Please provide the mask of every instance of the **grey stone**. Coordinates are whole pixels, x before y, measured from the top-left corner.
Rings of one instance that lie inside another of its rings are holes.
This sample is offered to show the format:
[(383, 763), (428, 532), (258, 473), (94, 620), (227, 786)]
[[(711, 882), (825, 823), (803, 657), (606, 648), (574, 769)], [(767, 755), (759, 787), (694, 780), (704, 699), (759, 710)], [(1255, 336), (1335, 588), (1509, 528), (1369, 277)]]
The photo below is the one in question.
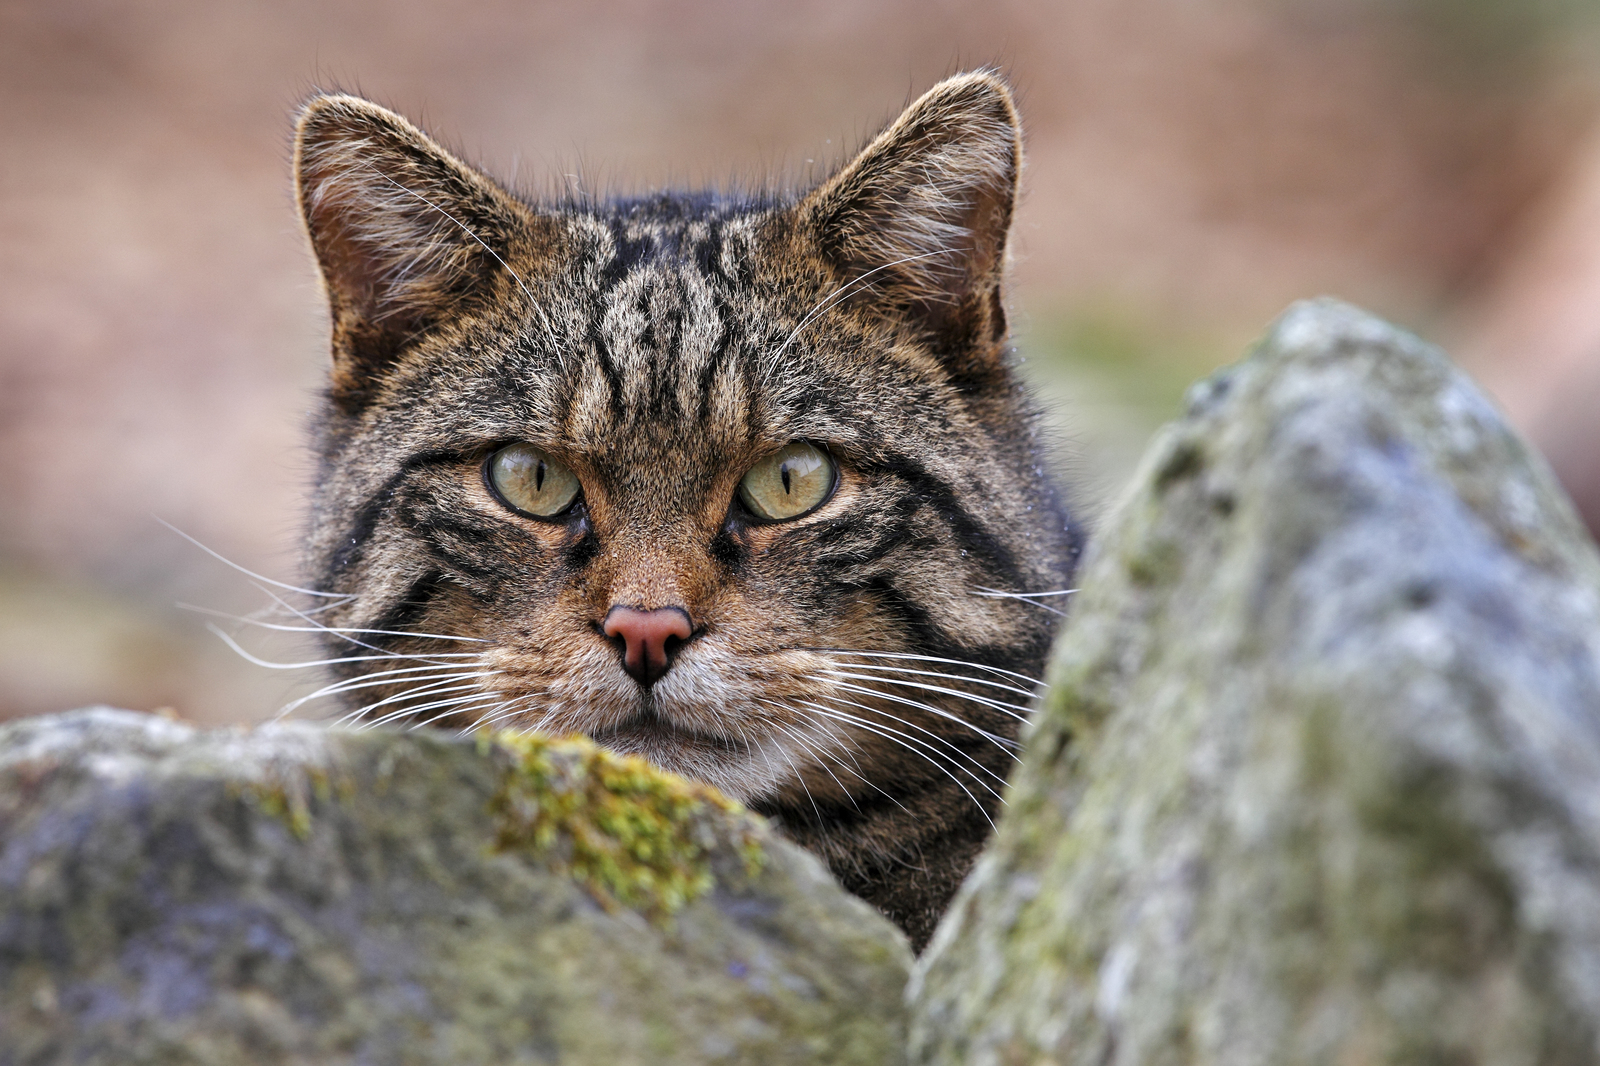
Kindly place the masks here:
[(919, 1063), (1252, 1066), (1259, 1064), (1595, 1064), (1600, 1050), (1600, 558), (1544, 465), (1440, 352), (1353, 309), (1324, 300), (1291, 308), (1247, 361), (1194, 387), (1186, 415), (1161, 433), (1091, 553), (996, 840), (965, 886), (912, 977), (912, 1060)]
[[(444, 1064), (883, 1063), (899, 1061), (903, 1039), (902, 992), (911, 957), (897, 929), (837, 886), (810, 855), (773, 837), (763, 823), (666, 774), (603, 758), (581, 742), (540, 742), (537, 781), (529, 753), (426, 733), (345, 732), (303, 724), (207, 733), (149, 716), (99, 709), (0, 725), (0, 1064)], [(622, 803), (646, 821), (675, 803), (660, 850), (620, 877), (583, 866), (584, 849), (563, 829), (600, 808)], [(561, 814), (548, 841), (534, 841), (540, 815)]]

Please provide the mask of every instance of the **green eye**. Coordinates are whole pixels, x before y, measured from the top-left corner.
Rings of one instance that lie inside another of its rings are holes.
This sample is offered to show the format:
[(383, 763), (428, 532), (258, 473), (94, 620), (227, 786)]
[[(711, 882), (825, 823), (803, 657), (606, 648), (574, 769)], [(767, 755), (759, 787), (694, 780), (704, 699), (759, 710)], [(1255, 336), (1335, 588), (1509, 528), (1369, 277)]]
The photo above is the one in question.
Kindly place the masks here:
[(738, 489), (741, 500), (756, 517), (770, 521), (778, 521), (795, 518), (814, 510), (832, 495), (836, 481), (836, 467), (831, 458), (818, 447), (804, 442), (794, 442), (754, 466), (743, 478)]
[(553, 459), (541, 450), (529, 444), (512, 444), (498, 450), (489, 457), (486, 466), (486, 477), (496, 496), (511, 509), (530, 516), (546, 518), (557, 516), (568, 509), (579, 494), (580, 484), (571, 470)]

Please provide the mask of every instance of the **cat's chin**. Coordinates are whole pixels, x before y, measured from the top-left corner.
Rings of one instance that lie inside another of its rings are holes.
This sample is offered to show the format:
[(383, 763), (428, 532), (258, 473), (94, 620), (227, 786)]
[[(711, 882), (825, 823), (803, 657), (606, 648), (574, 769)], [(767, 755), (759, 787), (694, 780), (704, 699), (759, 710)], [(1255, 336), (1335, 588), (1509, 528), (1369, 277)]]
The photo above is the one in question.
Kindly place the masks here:
[(733, 770), (744, 751), (743, 747), (728, 739), (677, 728), (653, 716), (640, 715), (602, 731), (590, 733), (591, 739), (598, 744), (619, 754), (636, 755), (667, 771), (712, 785), (737, 800), (749, 801), (752, 783)]
[(597, 743), (616, 751), (651, 758), (654, 753), (687, 750), (712, 754), (725, 755), (735, 749), (732, 741), (676, 727), (653, 716), (640, 715), (595, 734), (591, 738)]

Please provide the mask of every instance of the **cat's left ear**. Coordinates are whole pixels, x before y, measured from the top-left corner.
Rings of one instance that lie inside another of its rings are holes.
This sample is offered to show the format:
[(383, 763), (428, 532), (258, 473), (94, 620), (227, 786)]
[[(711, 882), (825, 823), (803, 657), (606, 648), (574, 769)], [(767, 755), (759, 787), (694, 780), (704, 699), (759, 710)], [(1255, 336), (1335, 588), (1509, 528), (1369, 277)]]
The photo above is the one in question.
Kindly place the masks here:
[(359, 406), (414, 339), (476, 302), (490, 304), (523, 283), (507, 264), (527, 252), (538, 225), (531, 212), (484, 176), (463, 163), (404, 118), (366, 100), (345, 94), (314, 97), (301, 112), (296, 132), (295, 181), (302, 217), (323, 276), (333, 321), (332, 398), (352, 409)]
[(915, 316), (943, 338), (946, 351), (992, 348), (1007, 334), (1000, 289), (1021, 161), (1020, 125), (1010, 92), (997, 77), (980, 71), (948, 78), (923, 95), (830, 181), (808, 196), (800, 206), (800, 219), (845, 281)]

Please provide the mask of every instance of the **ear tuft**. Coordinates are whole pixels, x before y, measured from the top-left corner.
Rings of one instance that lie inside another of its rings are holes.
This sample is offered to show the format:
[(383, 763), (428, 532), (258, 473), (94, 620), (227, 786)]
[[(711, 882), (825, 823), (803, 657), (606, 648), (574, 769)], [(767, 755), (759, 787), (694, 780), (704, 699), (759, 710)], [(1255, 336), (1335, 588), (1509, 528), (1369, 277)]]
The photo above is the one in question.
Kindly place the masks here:
[(491, 285), (518, 234), (526, 231), (528, 213), (507, 194), (456, 158), (404, 118), (366, 100), (346, 95), (323, 95), (310, 100), (298, 119), (295, 147), (295, 182), (301, 215), (324, 278), (334, 325), (334, 391), (364, 392), (406, 342)]
[(948, 78), (923, 95), (830, 181), (806, 198), (800, 210), (827, 258), (845, 274), (898, 305), (919, 310), (939, 329), (976, 315), (984, 320), (982, 331), (995, 340), (1005, 333), (998, 295), (1021, 163), (1020, 126), (1010, 92), (997, 77), (980, 71)]

